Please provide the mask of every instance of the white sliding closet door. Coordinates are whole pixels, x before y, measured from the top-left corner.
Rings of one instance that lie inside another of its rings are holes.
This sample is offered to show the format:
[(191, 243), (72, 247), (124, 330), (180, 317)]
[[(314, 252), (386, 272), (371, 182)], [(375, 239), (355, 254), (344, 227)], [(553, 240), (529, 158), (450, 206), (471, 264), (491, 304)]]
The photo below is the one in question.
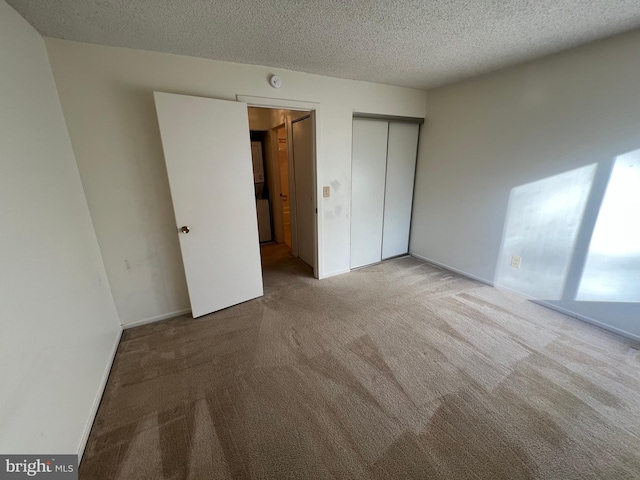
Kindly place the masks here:
[(362, 119), (353, 119), (352, 184), (351, 230), (351, 269), (381, 261), (385, 181), (388, 129), (389, 123), (385, 121)]
[(382, 259), (385, 259), (408, 253), (409, 235), (410, 226), (419, 128), (418, 124), (409, 123), (391, 122), (389, 126), (387, 157), (383, 236), (382, 251)]

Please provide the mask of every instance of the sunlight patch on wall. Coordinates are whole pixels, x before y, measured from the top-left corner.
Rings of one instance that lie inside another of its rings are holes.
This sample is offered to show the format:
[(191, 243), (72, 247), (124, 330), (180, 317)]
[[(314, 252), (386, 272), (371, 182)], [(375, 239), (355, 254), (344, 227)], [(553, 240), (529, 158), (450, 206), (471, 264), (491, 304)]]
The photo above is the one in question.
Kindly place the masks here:
[(611, 175), (595, 226), (576, 300), (581, 301), (640, 302), (640, 149), (616, 158)]
[(576, 241), (596, 170), (597, 164), (587, 166), (513, 188), (511, 191), (500, 252), (494, 282), (499, 287), (505, 287), (537, 299), (559, 300), (562, 296)]

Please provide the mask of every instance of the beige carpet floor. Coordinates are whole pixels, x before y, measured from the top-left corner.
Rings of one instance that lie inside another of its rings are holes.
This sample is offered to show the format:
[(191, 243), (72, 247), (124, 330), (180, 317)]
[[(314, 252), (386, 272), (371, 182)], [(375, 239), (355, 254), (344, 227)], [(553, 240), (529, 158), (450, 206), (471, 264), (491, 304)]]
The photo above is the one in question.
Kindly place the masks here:
[(184, 479), (250, 478), (281, 479), (579, 479), (640, 479), (640, 357), (632, 342), (530, 302), (407, 256), (319, 282), (311, 277), (310, 270), (277, 245), (267, 249), (264, 265), (265, 297), (198, 319), (180, 318), (125, 330), (80, 469), (80, 479)]

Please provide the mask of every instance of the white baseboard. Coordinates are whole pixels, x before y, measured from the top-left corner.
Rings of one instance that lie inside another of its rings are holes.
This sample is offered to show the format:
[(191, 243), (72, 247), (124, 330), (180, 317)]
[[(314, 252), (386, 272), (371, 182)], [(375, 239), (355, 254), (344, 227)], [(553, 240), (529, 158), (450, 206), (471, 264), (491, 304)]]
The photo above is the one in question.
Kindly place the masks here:
[(414, 253), (410, 253), (410, 255), (416, 258), (426, 262), (445, 269), (466, 277), (494, 287), (496, 286), (493, 282), (488, 280), (450, 266), (442, 263)]
[(144, 319), (121, 325), (123, 329), (127, 329), (140, 326), (151, 323), (159, 321), (165, 320), (184, 315), (191, 312), (191, 309), (185, 309), (176, 311)]
[(627, 331), (616, 328), (607, 324), (586, 316), (558, 306), (534, 298), (521, 292), (496, 284), (495, 283), (468, 273), (419, 255), (411, 253), (411, 255), (426, 262), (454, 272), (461, 275), (486, 284), (500, 290), (504, 290), (519, 296), (550, 309), (580, 320), (606, 330), (637, 342), (640, 342), (640, 336), (634, 334)]
[(121, 328), (118, 333), (110, 352), (109, 358), (101, 379), (97, 393), (92, 406), (89, 418), (82, 435), (80, 442), (78, 454), (78, 465), (81, 462), (96, 415), (105, 390), (108, 379), (115, 357), (119, 345), (123, 330)]
[(546, 302), (541, 300), (530, 300), (545, 307), (575, 318), (603, 329), (635, 341), (640, 343), (640, 336), (636, 335), (625, 330), (622, 330), (615, 327), (581, 314), (576, 313), (567, 309)]
[(323, 273), (322, 276), (319, 277), (319, 279), (324, 279), (348, 273), (352, 270), (348, 269), (343, 269), (345, 270), (341, 270), (328, 273)]

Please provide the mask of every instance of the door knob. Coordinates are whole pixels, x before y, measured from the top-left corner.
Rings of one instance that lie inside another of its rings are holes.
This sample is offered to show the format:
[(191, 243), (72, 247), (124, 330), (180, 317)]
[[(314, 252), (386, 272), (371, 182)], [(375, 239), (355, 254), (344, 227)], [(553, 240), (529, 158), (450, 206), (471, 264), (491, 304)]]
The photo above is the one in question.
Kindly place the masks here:
[(185, 234), (189, 233), (190, 230), (188, 226), (182, 226), (180, 230), (181, 232)]

